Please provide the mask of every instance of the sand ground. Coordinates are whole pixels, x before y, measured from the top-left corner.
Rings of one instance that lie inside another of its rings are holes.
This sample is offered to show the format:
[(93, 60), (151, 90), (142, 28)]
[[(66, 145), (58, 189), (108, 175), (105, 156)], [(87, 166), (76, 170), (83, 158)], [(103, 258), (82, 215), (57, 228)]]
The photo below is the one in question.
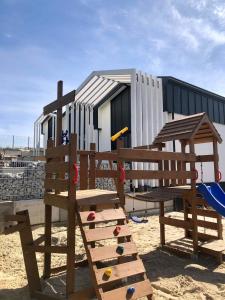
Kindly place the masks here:
[[(218, 265), (213, 257), (202, 256), (197, 260), (181, 258), (158, 249), (159, 243), (159, 229), (158, 216), (149, 216), (147, 224), (136, 224), (131, 221), (129, 225), (133, 233), (133, 237), (137, 245), (141, 257), (147, 270), (147, 274), (151, 281), (154, 291), (154, 299), (193, 299), (204, 300), (217, 299), (215, 300), (225, 299), (225, 263)], [(1, 235), (0, 238), (0, 300), (29, 300), (29, 296), (26, 277), (20, 243), (19, 234), (15, 233), (7, 236)], [(43, 284), (44, 288), (46, 292), (64, 294), (65, 275), (53, 277)], [(66, 228), (58, 223), (53, 226), (53, 243), (56, 245), (63, 245), (66, 241)], [(77, 285), (77, 289), (90, 285), (89, 271), (87, 267), (76, 270), (78, 280)], [(168, 241), (181, 238), (183, 237), (183, 230), (172, 227), (167, 227), (166, 240)], [(83, 245), (79, 230), (76, 231), (77, 254), (77, 261), (85, 258)], [(57, 266), (65, 264), (65, 256), (61, 254), (53, 256), (53, 266)], [(43, 233), (43, 226), (35, 226), (33, 230), (34, 239), (38, 237)], [(37, 254), (39, 269), (41, 274), (43, 266), (43, 254)], [(179, 217), (182, 215), (178, 213), (171, 213), (170, 215), (175, 214)]]

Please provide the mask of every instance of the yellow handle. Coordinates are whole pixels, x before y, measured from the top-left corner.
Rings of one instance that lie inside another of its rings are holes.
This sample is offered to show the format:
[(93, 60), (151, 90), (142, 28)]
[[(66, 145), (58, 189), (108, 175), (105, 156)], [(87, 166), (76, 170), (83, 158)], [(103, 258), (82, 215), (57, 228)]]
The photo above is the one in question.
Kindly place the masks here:
[(111, 141), (115, 142), (113, 141), (115, 141), (123, 134), (127, 131), (128, 131), (128, 127), (126, 127), (124, 128), (111, 137)]

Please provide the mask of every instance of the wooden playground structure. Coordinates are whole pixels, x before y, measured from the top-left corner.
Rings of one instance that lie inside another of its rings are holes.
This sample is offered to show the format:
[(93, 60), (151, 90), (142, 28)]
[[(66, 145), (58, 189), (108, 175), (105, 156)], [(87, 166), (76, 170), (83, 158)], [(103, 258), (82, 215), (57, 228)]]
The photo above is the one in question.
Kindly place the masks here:
[[(124, 184), (125, 180), (158, 180), (158, 187), (148, 192), (134, 194), (135, 199), (160, 203), (160, 242), (162, 247), (171, 251), (198, 256), (199, 251), (217, 257), (218, 261), (222, 262), (222, 253), (225, 249), (222, 239), (222, 219), (220, 215), (208, 206), (206, 201), (196, 192), (197, 173), (195, 163), (212, 162), (214, 166), (215, 181), (219, 181), (218, 146), (222, 141), (220, 136), (205, 113), (194, 115), (181, 120), (173, 121), (166, 124), (155, 139), (153, 145), (139, 147), (132, 149), (124, 148), (121, 140), (117, 140), (117, 150), (110, 152), (97, 152), (95, 144), (91, 143), (89, 151), (78, 151), (77, 146), (77, 137), (75, 133), (71, 133), (67, 144), (62, 144), (62, 107), (74, 100), (75, 91), (63, 96), (62, 91), (62, 81), (58, 85), (58, 99), (44, 108), (44, 113), (48, 114), (57, 111), (57, 132), (55, 141), (49, 140), (46, 152), (45, 207), (45, 234), (34, 241), (32, 235), (28, 211), (22, 211), (12, 216), (6, 216), (6, 221), (16, 221), (17, 225), (11, 226), (5, 229), (6, 235), (19, 230), (30, 293), (32, 297), (39, 299), (62, 299), (44, 294), (42, 291), (36, 258), (36, 252), (44, 253), (44, 266), (43, 279), (48, 278), (57, 272), (66, 271), (66, 294), (63, 299), (78, 300), (96, 298), (101, 300), (128, 299), (137, 299), (143, 297), (152, 298), (152, 288), (142, 261), (139, 256), (128, 225), (128, 221), (125, 210), (125, 201)], [(51, 238), (52, 210), (54, 206), (67, 210), (68, 214), (67, 227), (67, 246), (53, 246)], [(80, 267), (89, 265), (92, 282), (92, 287), (79, 291), (75, 290), (75, 267)], [(164, 216), (164, 202), (176, 198), (183, 198), (183, 220)], [(184, 239), (177, 244), (166, 244), (165, 237), (165, 225), (184, 228)], [(76, 247), (75, 230), (77, 225), (80, 229), (86, 253), (87, 259), (80, 262), (75, 262)], [(96, 178), (113, 178), (117, 191), (112, 191), (96, 189)], [(200, 143), (213, 143), (213, 153), (208, 155), (195, 156), (195, 145)], [(153, 163), (158, 166), (158, 170), (144, 169), (133, 169), (124, 171), (124, 162), (148, 164)], [(65, 266), (51, 268), (51, 258), (54, 253), (66, 254), (67, 262)], [(177, 140), (181, 142), (181, 152), (172, 152), (164, 151), (165, 143)], [(199, 228), (214, 230), (216, 234), (208, 234), (199, 231)], [(104, 161), (109, 161), (109, 169), (102, 169), (100, 164)], [(189, 250), (184, 249), (187, 242)], [(208, 218), (215, 220), (209, 222)]]

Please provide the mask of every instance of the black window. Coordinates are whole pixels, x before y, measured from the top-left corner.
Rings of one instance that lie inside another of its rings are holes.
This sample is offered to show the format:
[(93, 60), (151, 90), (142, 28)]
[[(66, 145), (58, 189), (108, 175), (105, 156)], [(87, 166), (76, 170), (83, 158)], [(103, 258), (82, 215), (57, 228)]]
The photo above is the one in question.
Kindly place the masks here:
[(48, 121), (48, 139), (51, 139), (53, 136), (52, 128), (53, 122), (53, 118), (50, 118)]

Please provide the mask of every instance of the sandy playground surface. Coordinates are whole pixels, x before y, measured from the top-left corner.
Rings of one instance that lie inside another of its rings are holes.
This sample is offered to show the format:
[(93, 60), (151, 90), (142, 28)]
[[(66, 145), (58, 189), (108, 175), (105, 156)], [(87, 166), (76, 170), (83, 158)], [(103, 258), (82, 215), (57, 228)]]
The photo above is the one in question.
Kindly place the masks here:
[[(225, 299), (225, 262), (218, 266), (214, 258), (201, 255), (198, 261), (178, 257), (163, 251), (157, 248), (159, 244), (159, 229), (158, 216), (149, 216), (147, 224), (135, 224), (131, 221), (129, 224), (133, 233), (133, 237), (137, 245), (141, 257), (147, 270), (147, 274), (151, 281), (154, 291), (154, 299), (197, 299), (201, 300), (220, 299)], [(6, 236), (0, 235), (0, 300), (25, 300), (30, 299), (29, 296), (26, 277), (19, 238), (19, 233)], [(65, 274), (55, 277), (42, 284), (46, 292), (64, 294)], [(63, 245), (66, 241), (66, 227), (56, 224), (53, 228), (53, 244), (58, 245)], [(76, 271), (78, 281), (77, 288), (79, 289), (89, 285), (90, 281), (88, 268), (83, 268)], [(183, 237), (183, 230), (172, 227), (167, 227), (166, 241), (177, 239)], [(77, 260), (82, 260), (84, 257), (84, 249), (79, 230), (76, 231), (77, 246)], [(65, 256), (61, 254), (55, 254), (53, 260), (53, 266), (65, 265)], [(43, 226), (35, 226), (33, 232), (34, 238), (39, 237), (43, 232)], [(39, 269), (41, 274), (43, 266), (42, 254), (37, 254)], [(180, 217), (180, 213), (170, 213), (169, 215), (175, 214)]]

